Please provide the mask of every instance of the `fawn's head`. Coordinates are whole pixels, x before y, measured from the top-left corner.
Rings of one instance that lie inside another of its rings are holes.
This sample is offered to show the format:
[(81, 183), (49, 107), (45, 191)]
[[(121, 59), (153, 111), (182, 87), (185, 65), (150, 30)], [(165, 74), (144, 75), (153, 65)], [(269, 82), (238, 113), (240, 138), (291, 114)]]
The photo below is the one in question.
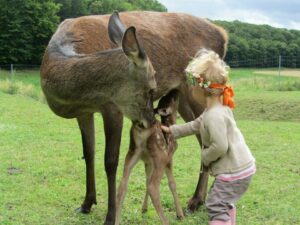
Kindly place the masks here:
[(178, 103), (178, 94), (179, 94), (177, 90), (173, 90), (168, 93), (168, 94), (161, 98), (156, 109), (155, 108), (155, 113), (160, 115), (162, 124), (169, 126), (176, 123), (176, 119)]

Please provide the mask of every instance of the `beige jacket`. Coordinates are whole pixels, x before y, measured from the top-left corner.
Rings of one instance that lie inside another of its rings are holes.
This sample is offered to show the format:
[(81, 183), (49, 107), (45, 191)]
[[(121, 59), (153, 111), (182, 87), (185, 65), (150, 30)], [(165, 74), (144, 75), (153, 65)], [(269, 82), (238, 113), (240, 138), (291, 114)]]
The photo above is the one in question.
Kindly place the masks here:
[(238, 128), (234, 119), (232, 111), (229, 107), (219, 104), (207, 110), (199, 117), (193, 121), (182, 125), (174, 125), (170, 127), (170, 129), (175, 138), (178, 138), (194, 134), (200, 133), (202, 141), (202, 149), (201, 158), (204, 165), (209, 166), (211, 174), (216, 177), (219, 174), (227, 174), (239, 172), (251, 166), (255, 163), (255, 160), (246, 144), (242, 134)]

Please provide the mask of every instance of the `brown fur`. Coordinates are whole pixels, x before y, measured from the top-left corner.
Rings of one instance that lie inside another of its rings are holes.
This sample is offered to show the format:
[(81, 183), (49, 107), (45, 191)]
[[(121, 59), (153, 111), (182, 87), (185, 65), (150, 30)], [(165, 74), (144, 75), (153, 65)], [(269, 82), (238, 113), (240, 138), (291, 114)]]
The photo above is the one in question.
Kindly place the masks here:
[(162, 132), (160, 123), (166, 126), (170, 126), (176, 123), (177, 94), (174, 90), (167, 95), (163, 97), (159, 102), (157, 111), (161, 117), (161, 123), (157, 121), (157, 123), (148, 129), (142, 129), (134, 124), (131, 129), (130, 136), (130, 147), (126, 157), (124, 168), (123, 176), (119, 187), (117, 201), (117, 206), (116, 221), (115, 225), (119, 225), (120, 221), (122, 205), (127, 191), (128, 180), (131, 172), (135, 164), (141, 159), (144, 160), (146, 176), (146, 188), (147, 188), (144, 201), (142, 208), (142, 212), (146, 212), (148, 208), (148, 199), (149, 195), (156, 210), (161, 220), (164, 225), (168, 224), (168, 221), (163, 212), (160, 200), (159, 185), (165, 171), (168, 178), (169, 187), (173, 195), (176, 208), (176, 213), (178, 218), (183, 218), (184, 216), (176, 191), (176, 183), (173, 175), (172, 158), (177, 146), (177, 144), (172, 134)]
[[(127, 27), (131, 26), (135, 26), (138, 32), (138, 36), (143, 44), (146, 52), (150, 59), (157, 73), (155, 77), (158, 84), (159, 84), (154, 97), (155, 100), (167, 93), (172, 89), (180, 86), (185, 77), (183, 72), (191, 58), (195, 55), (198, 50), (204, 47), (213, 50), (218, 53), (221, 57), (225, 57), (227, 42), (227, 35), (225, 30), (205, 20), (187, 14), (179, 13), (140, 12), (128, 12), (119, 14), (122, 21)], [(110, 49), (117, 46), (110, 42), (107, 31), (107, 27), (109, 15), (101, 16), (88, 16), (70, 20), (68, 33), (69, 31), (77, 42), (75, 47), (77, 52), (87, 54)]]

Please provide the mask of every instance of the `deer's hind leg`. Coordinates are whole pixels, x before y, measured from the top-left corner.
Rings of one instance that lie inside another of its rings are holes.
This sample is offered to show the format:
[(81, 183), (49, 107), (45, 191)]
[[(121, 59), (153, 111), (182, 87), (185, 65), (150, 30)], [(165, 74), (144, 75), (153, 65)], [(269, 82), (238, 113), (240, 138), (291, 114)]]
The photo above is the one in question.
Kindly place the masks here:
[(170, 162), (165, 169), (168, 180), (168, 184), (173, 196), (176, 209), (177, 218), (179, 219), (183, 219), (184, 217), (183, 211), (181, 206), (180, 203), (176, 190), (176, 183), (173, 174), (172, 162)]
[(86, 165), (86, 194), (85, 199), (81, 206), (77, 211), (80, 212), (85, 213), (89, 213), (93, 204), (97, 204), (96, 201), (95, 175), (94, 170), (95, 141), (94, 126), (94, 119), (93, 114), (89, 114), (89, 115), (82, 116), (78, 118), (77, 119), (78, 123), (81, 133), (83, 149), (83, 153)]
[[(193, 197), (189, 200), (188, 207), (191, 212), (195, 211), (200, 206), (204, 204), (207, 195), (207, 191), (209, 175), (208, 168), (206, 167), (201, 163), (200, 168), (199, 178), (198, 181)], [(203, 111), (203, 107), (194, 101), (190, 100), (189, 101), (189, 105), (190, 105), (193, 112), (196, 117), (197, 117), (201, 115)], [(201, 139), (200, 135), (196, 135), (199, 143), (201, 146)]]
[[(189, 122), (193, 120), (197, 117), (203, 112), (204, 108), (194, 100), (192, 98), (188, 92), (183, 86), (179, 97), (179, 107), (178, 109), (180, 114), (185, 121), (185, 122)], [(204, 204), (207, 193), (208, 177), (208, 169), (201, 165), (197, 186), (193, 196), (192, 197), (189, 201), (188, 204), (188, 208), (192, 213), (202, 205)], [(199, 143), (199, 148), (201, 145), (201, 139), (200, 135), (196, 135), (197, 139)]]

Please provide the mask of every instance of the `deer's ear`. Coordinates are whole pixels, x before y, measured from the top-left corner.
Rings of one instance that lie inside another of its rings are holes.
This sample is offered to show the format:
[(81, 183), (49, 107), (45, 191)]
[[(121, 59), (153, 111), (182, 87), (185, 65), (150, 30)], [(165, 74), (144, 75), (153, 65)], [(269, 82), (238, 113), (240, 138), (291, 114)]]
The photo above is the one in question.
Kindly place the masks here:
[(119, 46), (123, 45), (122, 44), (122, 38), (126, 30), (126, 28), (125, 26), (120, 19), (119, 14), (117, 11), (114, 11), (112, 15), (110, 16), (108, 26), (108, 31), (109, 37), (111, 41)]
[(124, 52), (129, 59), (133, 61), (136, 65), (141, 66), (142, 66), (145, 64), (146, 56), (144, 49), (140, 43), (139, 42), (136, 35), (136, 28), (134, 27), (129, 27), (125, 32), (122, 41), (122, 47)]

